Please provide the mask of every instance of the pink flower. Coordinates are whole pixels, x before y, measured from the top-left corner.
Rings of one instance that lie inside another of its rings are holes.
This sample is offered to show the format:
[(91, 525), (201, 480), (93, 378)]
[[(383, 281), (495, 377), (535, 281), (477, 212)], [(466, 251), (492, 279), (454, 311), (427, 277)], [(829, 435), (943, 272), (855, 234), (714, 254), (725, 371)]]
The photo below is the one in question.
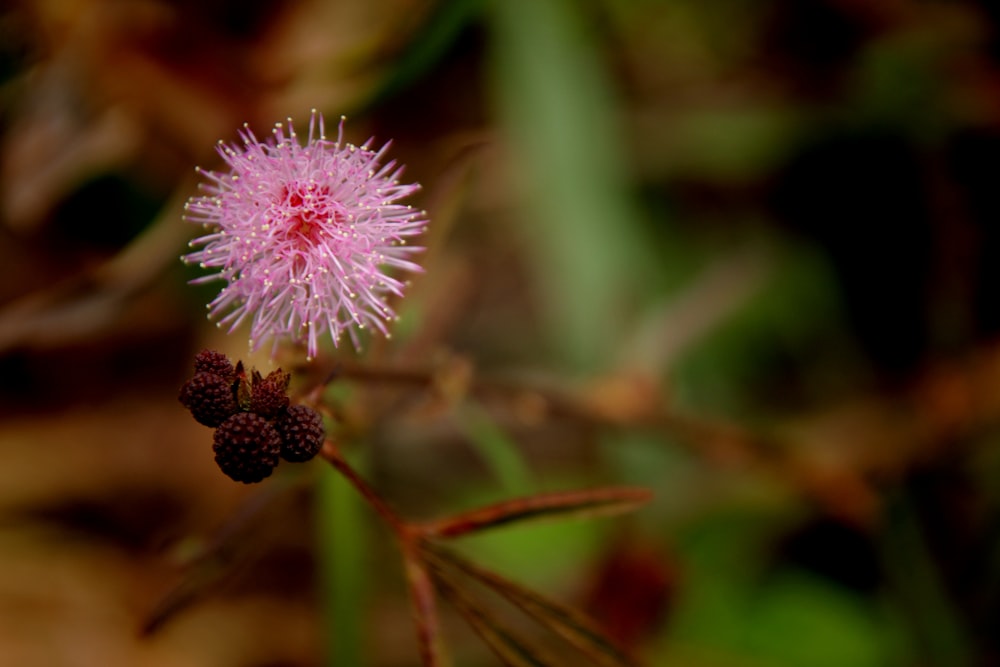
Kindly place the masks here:
[(343, 142), (343, 117), (334, 143), (325, 137), (323, 116), (313, 110), (306, 144), (301, 146), (289, 118), (287, 128), (277, 123), (271, 141), (259, 142), (247, 126), (239, 133), (243, 145), (219, 143), (218, 151), (230, 168), (227, 174), (197, 169), (208, 181), (200, 187), (205, 194), (190, 198), (185, 207), (185, 220), (205, 225), (209, 233), (191, 242), (191, 248), (201, 248), (181, 258), (214, 272), (192, 282), (223, 280), (227, 283), (208, 306), (211, 318), (222, 316), (217, 325), (228, 325), (230, 332), (250, 318), (250, 348), (256, 350), (268, 339), (276, 346), (283, 337), (306, 344), (308, 358), (316, 357), (319, 337), (328, 332), (336, 345), (345, 330), (358, 348), (358, 330), (370, 327), (388, 336), (387, 322), (397, 319), (388, 297), (402, 295), (406, 284), (390, 274), (392, 270), (414, 272), (422, 270), (409, 258), (423, 249), (405, 244), (424, 231), (426, 213), (396, 202), (419, 190), (419, 184), (399, 184), (401, 169), (392, 161), (380, 167), (379, 163), (390, 144), (377, 151)]

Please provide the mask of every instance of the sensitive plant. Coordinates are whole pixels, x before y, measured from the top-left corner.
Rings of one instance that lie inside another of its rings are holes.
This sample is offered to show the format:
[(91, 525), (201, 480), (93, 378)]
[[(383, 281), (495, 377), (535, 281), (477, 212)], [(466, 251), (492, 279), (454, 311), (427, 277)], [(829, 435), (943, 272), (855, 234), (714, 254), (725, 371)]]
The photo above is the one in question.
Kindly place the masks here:
[(399, 183), (402, 170), (394, 161), (380, 164), (390, 144), (376, 151), (366, 143), (359, 147), (343, 140), (344, 118), (340, 123), (336, 142), (326, 138), (323, 115), (313, 111), (305, 144), (300, 144), (291, 119), (276, 125), (269, 140), (260, 142), (247, 125), (239, 134), (241, 143), (219, 143), (218, 152), (229, 168), (228, 173), (197, 169), (206, 179), (202, 195), (190, 198), (185, 207), (185, 219), (205, 226), (208, 232), (190, 243), (195, 250), (182, 258), (212, 272), (194, 282), (226, 281), (218, 296), (209, 305), (210, 315), (232, 331), (250, 319), (250, 347), (255, 350), (270, 339), (276, 347), (284, 337), (306, 344), (308, 357), (315, 358), (321, 336), (328, 333), (336, 345), (345, 331), (356, 347), (359, 343), (358, 331), (369, 327), (389, 336), (388, 324), (397, 316), (388, 299), (404, 295), (405, 282), (390, 272), (417, 272), (421, 268), (411, 258), (422, 249), (406, 243), (423, 232), (427, 222), (424, 213), (398, 201), (418, 191), (419, 185)]
[[(198, 169), (206, 178), (201, 195), (190, 198), (184, 218), (207, 227), (182, 259), (212, 272), (193, 282), (225, 281), (219, 294), (209, 305), (209, 315), (233, 332), (249, 320), (251, 350), (271, 340), (273, 355), (283, 342), (305, 343), (307, 363), (317, 363), (321, 335), (328, 334), (336, 346), (345, 332), (357, 349), (362, 329), (374, 329), (387, 336), (395, 313), (389, 299), (403, 297), (406, 283), (400, 275), (421, 271), (414, 258), (423, 248), (408, 244), (427, 227), (427, 214), (399, 201), (420, 189), (417, 184), (400, 184), (401, 168), (391, 161), (380, 166), (389, 144), (376, 151), (343, 141), (343, 118), (335, 142), (325, 139), (323, 116), (313, 111), (305, 144), (300, 144), (291, 122), (276, 125), (271, 139), (261, 143), (247, 126), (240, 132), (241, 144), (219, 144), (218, 151), (230, 169), (224, 173)], [(291, 394), (292, 374), (277, 369), (265, 376), (208, 349), (195, 356), (193, 375), (181, 388), (179, 400), (197, 422), (214, 429), (212, 451), (220, 471), (235, 481), (250, 485), (268, 479), (281, 460), (301, 464), (318, 456), (333, 466), (371, 506), (398, 542), (413, 605), (420, 655), (425, 665), (443, 664), (436, 598), (447, 599), (504, 662), (520, 655), (516, 664), (557, 664), (529, 640), (501, 624), (477, 591), (485, 586), (601, 665), (635, 665), (633, 657), (610, 641), (594, 620), (461, 557), (443, 543), (458, 537), (527, 519), (601, 515), (633, 510), (649, 500), (649, 491), (633, 488), (607, 488), (544, 494), (518, 498), (432, 521), (417, 522), (403, 517), (351, 466), (341, 452), (333, 406), (323, 403), (324, 389), (345, 373), (331, 373), (319, 384)], [(179, 609), (170, 595), (146, 623), (150, 632)]]

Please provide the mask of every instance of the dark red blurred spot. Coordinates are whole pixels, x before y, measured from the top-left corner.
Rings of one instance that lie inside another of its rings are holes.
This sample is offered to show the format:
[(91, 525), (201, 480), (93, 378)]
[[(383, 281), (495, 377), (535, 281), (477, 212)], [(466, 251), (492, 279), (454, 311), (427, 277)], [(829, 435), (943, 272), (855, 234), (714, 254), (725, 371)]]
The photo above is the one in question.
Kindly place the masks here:
[(624, 538), (614, 545), (598, 568), (591, 588), (584, 600), (584, 607), (615, 642), (625, 650), (633, 650), (654, 634), (669, 613), (676, 589), (677, 569), (673, 558), (655, 545)]

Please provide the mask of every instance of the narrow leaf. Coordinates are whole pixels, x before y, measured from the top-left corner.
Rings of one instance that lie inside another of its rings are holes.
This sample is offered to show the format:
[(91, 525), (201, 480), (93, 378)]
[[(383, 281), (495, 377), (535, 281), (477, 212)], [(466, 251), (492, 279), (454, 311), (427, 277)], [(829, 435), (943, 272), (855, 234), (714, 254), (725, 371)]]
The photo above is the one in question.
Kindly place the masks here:
[(533, 519), (552, 519), (589, 517), (613, 515), (634, 510), (650, 500), (653, 494), (647, 489), (628, 487), (609, 487), (598, 489), (544, 494), (509, 500), (425, 524), (420, 532), (429, 537), (455, 537), (511, 523)]
[(318, 518), (317, 529), (320, 553), (319, 576), (323, 598), (327, 644), (327, 665), (361, 664), (364, 609), (364, 602), (371, 572), (367, 565), (368, 545), (365, 539), (363, 507), (361, 500), (354, 494), (350, 484), (328, 467), (321, 471), (316, 497)]
[(525, 194), (526, 214), (522, 229), (531, 247), (553, 351), (576, 368), (595, 370), (607, 365), (609, 350), (615, 350), (628, 329), (627, 305), (621, 296), (636, 293), (641, 287), (638, 276), (655, 277), (660, 269), (643, 241), (625, 164), (619, 104), (596, 36), (589, 28), (578, 3), (571, 0), (500, 0), (488, 4), (498, 117), (511, 142), (519, 187)]
[(541, 624), (560, 636), (602, 667), (634, 667), (638, 664), (606, 636), (594, 620), (581, 612), (547, 598), (536, 592), (526, 588), (477, 565), (440, 546), (425, 543), (424, 548), (430, 560), (438, 567), (452, 566), (492, 589)]
[(178, 582), (157, 604), (144, 621), (139, 632), (145, 636), (156, 632), (176, 615), (198, 600), (211, 594), (225, 581), (235, 579), (247, 570), (254, 557), (258, 556), (262, 545), (250, 539), (253, 526), (261, 516), (287, 488), (286, 482), (279, 481), (265, 487), (250, 497), (220, 528), (212, 537), (185, 560), (182, 576)]
[(503, 663), (509, 667), (557, 667), (557, 663), (501, 623), (482, 607), (481, 603), (455, 583), (450, 574), (440, 568), (434, 568), (433, 573), (439, 589), (444, 597), (465, 619), (470, 626), (491, 649)]
[(149, 636), (157, 632), (172, 618), (195, 602), (201, 597), (206, 596), (213, 590), (225, 572), (222, 562), (207, 562), (188, 575), (162, 598), (144, 620), (139, 632), (141, 636)]
[(434, 67), (448, 52), (464, 29), (475, 20), (482, 9), (483, 0), (448, 0), (437, 3), (422, 24), (416, 30), (409, 44), (394, 54), (393, 67), (365, 105), (369, 108), (376, 108), (388, 102)]

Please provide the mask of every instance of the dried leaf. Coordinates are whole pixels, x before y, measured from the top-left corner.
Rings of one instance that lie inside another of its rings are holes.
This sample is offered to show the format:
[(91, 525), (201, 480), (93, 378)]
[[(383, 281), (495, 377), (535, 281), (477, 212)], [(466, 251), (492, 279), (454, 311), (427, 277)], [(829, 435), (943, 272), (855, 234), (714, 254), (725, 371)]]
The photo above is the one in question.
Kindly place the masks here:
[(637, 663), (609, 639), (595, 621), (581, 612), (556, 602), (479, 566), (442, 547), (427, 543), (424, 547), (430, 561), (438, 569), (453, 567), (492, 589), (544, 626), (560, 636), (602, 667), (634, 667)]
[(450, 574), (440, 568), (434, 568), (433, 573), (441, 593), (456, 610), (462, 615), (472, 628), (494, 652), (501, 661), (509, 667), (557, 667), (557, 663), (501, 623), (484, 608), (481, 603), (455, 583)]
[(429, 576), (420, 552), (412, 548), (404, 548), (404, 567), (410, 593), (422, 662), (425, 667), (438, 667), (443, 664), (439, 645), (440, 629), (437, 615), (433, 584)]
[(511, 523), (533, 519), (546, 519), (591, 517), (612, 515), (634, 510), (651, 499), (652, 493), (646, 489), (630, 487), (610, 487), (599, 489), (544, 494), (509, 500), (425, 524), (421, 528), (421, 532), (428, 537), (455, 537)]
[(239, 578), (247, 569), (263, 545), (248, 539), (248, 533), (264, 512), (288, 488), (286, 482), (276, 482), (264, 487), (258, 492), (250, 496), (235, 513), (230, 516), (225, 523), (185, 564), (179, 581), (169, 589), (143, 621), (139, 631), (141, 635), (146, 636), (154, 634), (179, 613), (195, 602), (212, 594), (225, 581)]
[(211, 562), (209, 567), (203, 567), (185, 577), (159, 601), (153, 609), (146, 615), (139, 629), (140, 636), (145, 637), (150, 636), (159, 631), (166, 623), (199, 599), (208, 595), (225, 573), (221, 563)]

